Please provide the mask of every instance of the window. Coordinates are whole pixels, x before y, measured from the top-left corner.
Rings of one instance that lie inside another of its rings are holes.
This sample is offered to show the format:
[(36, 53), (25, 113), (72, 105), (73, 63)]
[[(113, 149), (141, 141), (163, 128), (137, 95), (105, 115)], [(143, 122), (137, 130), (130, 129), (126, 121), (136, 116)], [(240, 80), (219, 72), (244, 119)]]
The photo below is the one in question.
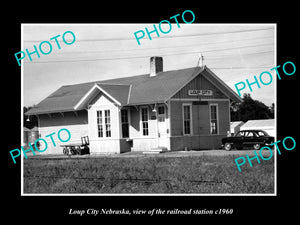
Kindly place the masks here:
[(126, 109), (122, 109), (121, 112), (121, 116), (122, 132), (122, 137), (124, 138), (128, 138), (129, 136), (129, 127), (128, 114), (128, 110)]
[(141, 116), (142, 124), (143, 136), (148, 136), (149, 132), (148, 127), (148, 108), (141, 108)]
[[(96, 112), (97, 114), (97, 129), (98, 137), (102, 138), (103, 137), (111, 137), (111, 132), (110, 115), (110, 110), (100, 110)], [(103, 116), (104, 114), (104, 118)]]
[(106, 133), (106, 137), (111, 137), (111, 131), (110, 116), (110, 110), (106, 110), (104, 111), (105, 113), (105, 123)]
[(191, 129), (192, 131), (191, 126), (191, 105), (183, 105), (183, 134), (186, 135), (191, 135)]
[(215, 105), (210, 105), (210, 128), (211, 134), (218, 134), (218, 106), (214, 104)]
[(102, 117), (102, 111), (97, 111), (97, 125), (98, 133), (98, 137), (103, 137), (103, 132)]
[(158, 109), (158, 122), (164, 122), (165, 120), (165, 107), (163, 106), (159, 106)]

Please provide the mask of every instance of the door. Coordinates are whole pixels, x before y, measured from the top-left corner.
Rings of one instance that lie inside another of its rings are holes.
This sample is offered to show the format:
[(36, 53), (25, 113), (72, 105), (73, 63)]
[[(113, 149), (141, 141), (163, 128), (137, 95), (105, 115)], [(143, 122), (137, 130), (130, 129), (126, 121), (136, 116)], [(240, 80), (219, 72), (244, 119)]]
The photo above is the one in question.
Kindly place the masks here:
[(243, 131), (239, 131), (241, 132), (238, 132), (234, 138), (234, 144), (236, 148), (240, 150), (243, 149), (243, 143), (245, 139), (245, 132)]
[(166, 116), (166, 111), (165, 106), (158, 106), (157, 110), (157, 114), (158, 132), (158, 147), (167, 147), (167, 133)]
[(243, 142), (243, 145), (248, 147), (253, 145), (257, 141), (256, 138), (256, 137), (252, 131), (247, 131), (246, 130), (245, 135)]

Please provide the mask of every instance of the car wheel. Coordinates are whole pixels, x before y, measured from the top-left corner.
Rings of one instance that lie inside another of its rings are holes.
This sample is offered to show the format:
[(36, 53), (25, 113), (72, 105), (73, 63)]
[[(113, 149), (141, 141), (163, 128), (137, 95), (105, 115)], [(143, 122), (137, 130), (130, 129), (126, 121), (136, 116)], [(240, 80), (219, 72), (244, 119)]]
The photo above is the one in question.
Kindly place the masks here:
[(260, 144), (254, 144), (253, 147), (255, 150), (259, 150), (260, 148)]
[(230, 151), (232, 148), (232, 144), (230, 143), (225, 143), (224, 148), (226, 151)]

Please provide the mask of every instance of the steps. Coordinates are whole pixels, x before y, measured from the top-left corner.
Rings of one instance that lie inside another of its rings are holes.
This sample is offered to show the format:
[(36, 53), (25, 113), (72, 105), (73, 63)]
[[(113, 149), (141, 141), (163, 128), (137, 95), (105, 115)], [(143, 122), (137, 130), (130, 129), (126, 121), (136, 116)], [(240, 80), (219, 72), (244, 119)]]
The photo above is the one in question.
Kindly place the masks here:
[(152, 148), (149, 150), (143, 151), (143, 154), (157, 154), (167, 151), (167, 148), (165, 147), (158, 147), (156, 148)]

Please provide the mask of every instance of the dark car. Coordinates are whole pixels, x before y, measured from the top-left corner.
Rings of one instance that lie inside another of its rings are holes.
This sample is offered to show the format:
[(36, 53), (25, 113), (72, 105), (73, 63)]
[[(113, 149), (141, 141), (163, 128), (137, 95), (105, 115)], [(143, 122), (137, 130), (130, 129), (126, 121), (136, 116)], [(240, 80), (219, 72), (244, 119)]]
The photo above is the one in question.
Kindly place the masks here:
[(256, 150), (257, 150), (264, 146), (267, 146), (274, 142), (274, 137), (270, 136), (269, 134), (262, 130), (242, 130), (244, 131), (239, 131), (235, 136), (231, 137), (227, 137), (222, 139), (222, 146), (223, 146), (225, 150), (229, 151), (234, 148), (236, 148), (239, 150), (243, 149), (243, 147), (252, 147)]

